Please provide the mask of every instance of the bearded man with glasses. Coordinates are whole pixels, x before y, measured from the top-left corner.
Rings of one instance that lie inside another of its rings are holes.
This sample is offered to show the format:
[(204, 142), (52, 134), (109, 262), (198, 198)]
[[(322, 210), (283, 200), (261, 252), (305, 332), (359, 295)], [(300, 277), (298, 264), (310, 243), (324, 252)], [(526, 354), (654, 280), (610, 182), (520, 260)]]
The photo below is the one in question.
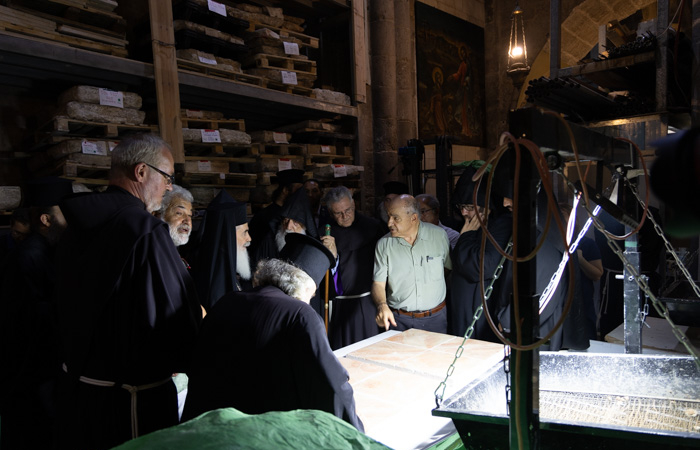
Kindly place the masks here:
[(56, 293), (60, 335), (63, 354), (63, 378), (59, 384), (58, 425), (58, 448), (110, 449), (130, 439), (178, 423), (177, 391), (172, 379), (173, 373), (186, 372), (186, 354), (198, 331), (201, 314), (194, 284), (172, 241), (167, 224), (150, 213), (160, 208), (164, 193), (172, 188), (174, 165), (170, 147), (158, 136), (139, 134), (125, 137), (113, 151), (109, 185), (105, 192), (71, 196), (60, 204), (68, 225), (57, 250), (58, 284)]

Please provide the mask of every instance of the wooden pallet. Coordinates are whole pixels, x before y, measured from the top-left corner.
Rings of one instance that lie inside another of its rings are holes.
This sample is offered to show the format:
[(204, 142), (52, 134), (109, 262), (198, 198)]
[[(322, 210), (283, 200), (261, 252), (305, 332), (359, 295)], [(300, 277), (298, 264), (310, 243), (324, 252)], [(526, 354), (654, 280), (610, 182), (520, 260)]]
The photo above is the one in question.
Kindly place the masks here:
[(278, 82), (263, 78), (263, 87), (274, 90), (307, 97), (316, 98), (312, 88), (308, 88), (295, 85), (286, 84)]
[(290, 164), (292, 169), (304, 169), (304, 156), (286, 155), (288, 156), (280, 155), (266, 155), (262, 154), (257, 156), (256, 162), (249, 164), (242, 164), (242, 170), (247, 173), (270, 172), (275, 172), (279, 170), (279, 160), (281, 159)]
[[(276, 176), (276, 172), (267, 172), (263, 171), (256, 174), (257, 178), (257, 186), (269, 186), (277, 183), (273, 183), (272, 180)], [(304, 174), (304, 178), (312, 178), (313, 176), (312, 172), (308, 172)]]
[(187, 117), (181, 117), (182, 124), (184, 128), (207, 129), (230, 129), (245, 132), (245, 121), (242, 119), (203, 119)]
[(353, 150), (351, 146), (338, 145), (312, 144), (306, 144), (307, 148), (307, 156), (314, 156), (335, 155), (348, 156), (353, 156)]
[(260, 68), (278, 69), (308, 74), (313, 75), (317, 74), (316, 61), (291, 58), (264, 54), (255, 54), (243, 61), (244, 67), (250, 67), (254, 66)]
[(248, 31), (253, 32), (260, 29), (266, 28), (270, 30), (274, 31), (282, 37), (293, 37), (297, 39), (302, 42), (301, 46), (305, 46), (313, 48), (319, 48), (319, 39), (315, 37), (309, 36), (304, 34), (281, 28), (259, 23), (253, 22), (251, 21), (249, 26)]
[(195, 173), (187, 173), (182, 179), (191, 186), (201, 187), (214, 186), (227, 186), (243, 188), (250, 188), (256, 185), (257, 178), (256, 174), (240, 173), (221, 173), (217, 174)]
[(57, 169), (50, 171), (60, 176), (69, 177), (90, 178), (89, 179), (99, 178), (107, 180), (109, 175), (110, 166), (87, 164), (79, 162), (65, 160), (60, 162), (56, 168)]
[(77, 137), (94, 137), (111, 138), (122, 137), (129, 134), (138, 132), (153, 133), (158, 133), (158, 127), (154, 125), (137, 125), (89, 122), (73, 119), (63, 116), (57, 116), (39, 129), (42, 131), (60, 135), (73, 135)]
[(249, 145), (230, 145), (221, 143), (184, 142), (185, 155), (193, 157), (224, 157), (235, 158), (237, 162), (255, 162), (254, 156), (258, 154), (258, 147)]
[(177, 61), (178, 69), (194, 73), (201, 74), (218, 78), (224, 78), (237, 83), (247, 84), (282, 92), (314, 98), (313, 88), (308, 88), (295, 85), (289, 85), (267, 79), (259, 76), (241, 73), (226, 71), (218, 69), (214, 66), (185, 60), (178, 58)]
[(301, 144), (283, 144), (261, 143), (252, 143), (251, 148), (257, 149), (255, 154), (262, 155), (276, 155), (285, 156), (289, 155), (300, 156), (305, 155), (307, 151), (305, 145)]
[(178, 69), (194, 72), (210, 76), (227, 79), (231, 81), (263, 87), (264, 85), (262, 77), (218, 69), (217, 66), (194, 62), (179, 58), (177, 58)]
[(317, 164), (315, 163), (326, 164), (352, 164), (353, 160), (352, 156), (341, 155), (321, 154), (315, 154), (311, 155), (307, 155), (306, 160), (306, 166)]

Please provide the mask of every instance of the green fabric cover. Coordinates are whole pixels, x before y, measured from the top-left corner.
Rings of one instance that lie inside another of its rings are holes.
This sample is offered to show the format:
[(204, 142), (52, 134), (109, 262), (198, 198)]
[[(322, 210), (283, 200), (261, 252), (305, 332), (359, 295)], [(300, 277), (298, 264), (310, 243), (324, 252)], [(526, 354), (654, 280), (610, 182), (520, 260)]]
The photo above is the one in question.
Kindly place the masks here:
[(257, 415), (247, 415), (233, 408), (223, 408), (208, 412), (192, 420), (170, 428), (154, 432), (116, 447), (120, 450), (135, 450), (142, 449), (155, 450), (190, 449), (194, 450), (221, 449), (297, 449), (301, 450), (316, 449), (338, 449), (385, 450), (389, 448), (365, 435), (332, 414), (316, 410), (298, 410), (282, 412), (275, 411)]

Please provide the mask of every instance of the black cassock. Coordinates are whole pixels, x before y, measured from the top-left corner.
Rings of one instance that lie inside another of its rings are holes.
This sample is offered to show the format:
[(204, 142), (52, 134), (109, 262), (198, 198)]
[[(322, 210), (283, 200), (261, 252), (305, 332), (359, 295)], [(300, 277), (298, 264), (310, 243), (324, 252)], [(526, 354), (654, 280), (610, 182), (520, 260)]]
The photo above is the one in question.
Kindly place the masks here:
[[(338, 267), (338, 277), (342, 292), (342, 296), (357, 296), (370, 291), (373, 279), (374, 252), (377, 241), (385, 234), (385, 230), (379, 220), (356, 213), (355, 219), (351, 227), (341, 227), (331, 222), (331, 236), (334, 236), (339, 258)], [(337, 349), (351, 344), (378, 334), (379, 330), (375, 320), (376, 308), (370, 294), (361, 298), (333, 299), (333, 308), (329, 332), (329, 338), (332, 349)], [(336, 289), (337, 279), (330, 281), (330, 291), (333, 298), (338, 295)]]
[(188, 420), (208, 411), (225, 407), (232, 407), (249, 414), (300, 409), (316, 409), (331, 413), (363, 431), (363, 426), (356, 414), (352, 387), (348, 381), (348, 374), (329, 348), (322, 321), (308, 304), (290, 297), (276, 287), (266, 286), (247, 292), (231, 293), (222, 298), (206, 316), (194, 352), (192, 368), (188, 373), (189, 380), (188, 393), (182, 420)]
[[(478, 307), (482, 305), (482, 297), (480, 273), (481, 245), (483, 230), (480, 228), (474, 231), (469, 231), (461, 234), (451, 254), (453, 269), (451, 275), (451, 290), (447, 305), (448, 323), (448, 333), (459, 336), (463, 336), (473, 320), (473, 316)], [(493, 217), (489, 217), (488, 228), (501, 248), (505, 249), (512, 233), (512, 217), (508, 212)], [(502, 256), (488, 240), (485, 245), (484, 260), (484, 289), (486, 289), (493, 278), (494, 272)], [(496, 338), (488, 324), (484, 313), (475, 325), (472, 338), (496, 342)], [(492, 315), (497, 311), (497, 301), (489, 300), (488, 305)], [(499, 279), (496, 283), (502, 284), (505, 280)]]
[[(110, 186), (105, 193), (81, 195), (66, 199), (60, 206), (69, 225), (59, 245), (57, 256), (59, 271), (57, 294), (61, 339), (65, 353), (66, 374), (60, 386), (61, 403), (59, 436), (61, 448), (110, 448), (132, 437), (132, 408), (136, 408), (138, 435), (177, 424), (177, 392), (171, 377), (174, 372), (186, 371), (186, 359), (199, 327), (201, 313), (194, 285), (176, 250), (165, 223), (148, 213), (142, 201), (120, 188)], [(141, 387), (134, 397), (123, 387), (97, 386), (94, 380)]]
[(55, 317), (53, 293), (55, 283), (54, 250), (47, 239), (38, 233), (34, 233), (12, 250), (7, 259), (8, 264), (2, 273), (2, 290), (0, 296), (0, 385), (1, 444), (3, 448), (37, 448), (50, 446), (52, 421), (54, 416), (53, 403), (54, 386), (61, 366), (56, 336)]

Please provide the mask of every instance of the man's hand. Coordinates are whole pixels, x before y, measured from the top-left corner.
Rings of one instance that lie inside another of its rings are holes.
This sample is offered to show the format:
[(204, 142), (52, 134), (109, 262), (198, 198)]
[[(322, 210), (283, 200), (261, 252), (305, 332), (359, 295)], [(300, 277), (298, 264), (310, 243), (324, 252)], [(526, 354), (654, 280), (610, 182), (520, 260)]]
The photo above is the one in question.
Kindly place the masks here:
[(393, 314), (387, 304), (386, 291), (386, 282), (381, 282), (373, 281), (371, 289), (371, 295), (377, 309), (377, 313), (375, 320), (378, 326), (381, 327), (388, 331), (390, 324), (396, 327), (396, 323)]
[[(463, 233), (469, 231), (475, 231), (479, 229), (480, 227), (480, 223), (477, 217), (474, 215), (471, 220), (465, 220), (464, 226), (462, 228), (461, 233)], [(483, 214), (482, 216), (482, 220), (484, 220)]]
[(397, 326), (392, 312), (386, 303), (385, 303), (377, 307), (377, 314), (375, 318), (376, 322), (379, 327), (383, 327), (387, 332), (392, 324), (395, 328)]
[(337, 258), (337, 250), (335, 242), (335, 238), (333, 236), (327, 235), (329, 236), (321, 236), (320, 238), (324, 246), (329, 250), (330, 250), (334, 257)]

